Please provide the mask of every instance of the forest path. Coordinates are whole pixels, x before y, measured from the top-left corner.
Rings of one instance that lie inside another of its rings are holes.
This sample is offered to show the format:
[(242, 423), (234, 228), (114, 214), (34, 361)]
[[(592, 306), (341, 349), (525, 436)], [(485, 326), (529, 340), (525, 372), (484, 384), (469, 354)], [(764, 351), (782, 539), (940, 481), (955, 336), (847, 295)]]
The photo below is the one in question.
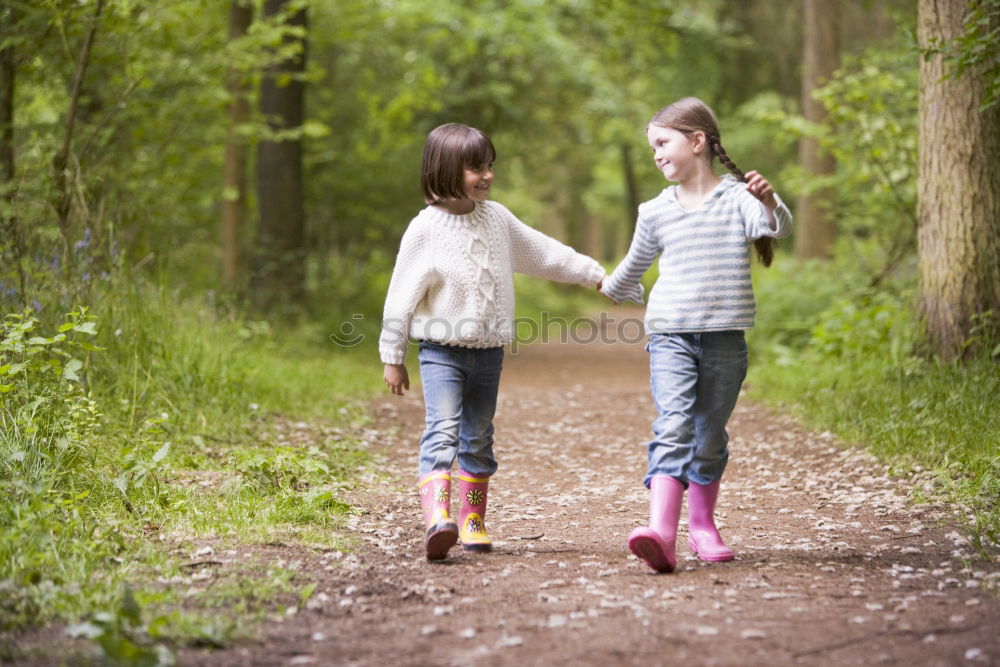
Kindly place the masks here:
[(830, 435), (807, 432), (790, 420), (741, 399), (730, 422), (731, 457), (719, 503), (720, 528), (738, 556), (734, 562), (707, 565), (691, 557), (682, 528), (677, 572), (658, 576), (629, 554), (625, 544), (629, 532), (647, 519), (647, 493), (641, 484), (653, 410), (648, 392), (647, 356), (641, 344), (560, 343), (556, 341), (524, 348), (506, 358), (496, 421), (496, 452), (500, 468), (491, 485), (486, 521), (496, 549), (489, 555), (466, 555), (457, 547), (443, 563), (429, 563), (423, 558), (420, 510), (415, 491), (416, 445), (424, 422), (419, 388), (402, 398), (387, 395), (373, 402), (374, 434), (384, 460), (379, 479), (351, 500), (366, 510), (351, 526), (364, 545), (353, 555), (313, 554), (302, 567), (319, 582), (308, 607), (282, 623), (271, 625), (258, 645), (185, 656), (185, 664), (236, 665), (664, 665), (898, 664), (921, 665), (1000, 664), (1000, 564), (968, 564), (969, 551), (943, 505), (911, 505), (905, 496), (918, 479), (894, 479), (868, 454), (838, 447)]

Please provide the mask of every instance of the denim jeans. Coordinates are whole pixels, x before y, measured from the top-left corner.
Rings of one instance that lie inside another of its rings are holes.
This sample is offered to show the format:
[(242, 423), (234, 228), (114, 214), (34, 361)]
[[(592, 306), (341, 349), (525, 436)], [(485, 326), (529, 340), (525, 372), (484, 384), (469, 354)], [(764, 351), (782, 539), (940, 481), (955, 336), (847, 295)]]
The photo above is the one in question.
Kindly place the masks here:
[(659, 334), (652, 335), (647, 346), (650, 356), (651, 388), (658, 415), (652, 426), (654, 436), (648, 446), (648, 470), (643, 483), (648, 487), (653, 475), (670, 475), (687, 486), (690, 481), (704, 485), (720, 479), (728, 461), (728, 435), (725, 428), (736, 402), (747, 370), (748, 357), (744, 331), (735, 331)]
[(425, 431), (420, 442), (419, 473), (421, 477), (435, 470), (450, 470), (457, 456), (460, 469), (478, 477), (489, 477), (497, 470), (497, 464), (493, 454), (494, 430), (492, 421), (495, 413), (504, 352), (504, 348), (475, 349), (442, 345), (425, 341), (420, 343), (418, 355), (425, 403)]

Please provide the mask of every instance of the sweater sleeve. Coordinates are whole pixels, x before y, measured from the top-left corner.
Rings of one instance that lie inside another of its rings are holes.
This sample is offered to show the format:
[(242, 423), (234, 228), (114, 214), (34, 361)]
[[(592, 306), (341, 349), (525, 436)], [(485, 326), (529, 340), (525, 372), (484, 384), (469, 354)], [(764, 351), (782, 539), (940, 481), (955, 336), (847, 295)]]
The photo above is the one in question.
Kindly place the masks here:
[(778, 204), (773, 213), (759, 200), (745, 190), (739, 201), (740, 210), (745, 222), (747, 237), (751, 241), (767, 236), (778, 238), (786, 237), (791, 233), (792, 225), (792, 216), (789, 210), (779, 196), (775, 193), (775, 198)]
[(385, 302), (379, 346), (381, 361), (386, 364), (402, 364), (405, 360), (410, 327), (415, 309), (424, 296), (433, 278), (433, 269), (430, 259), (432, 252), (431, 239), (425, 227), (412, 224), (403, 235)]
[(516, 272), (564, 283), (572, 283), (592, 287), (596, 286), (605, 275), (605, 271), (597, 260), (577, 252), (570, 247), (526, 225), (505, 209), (501, 209), (506, 213), (511, 242), (512, 268)]
[(649, 223), (640, 213), (632, 241), (626, 256), (610, 276), (604, 281), (601, 292), (618, 303), (628, 300), (643, 304), (644, 289), (640, 280), (662, 249), (651, 232)]

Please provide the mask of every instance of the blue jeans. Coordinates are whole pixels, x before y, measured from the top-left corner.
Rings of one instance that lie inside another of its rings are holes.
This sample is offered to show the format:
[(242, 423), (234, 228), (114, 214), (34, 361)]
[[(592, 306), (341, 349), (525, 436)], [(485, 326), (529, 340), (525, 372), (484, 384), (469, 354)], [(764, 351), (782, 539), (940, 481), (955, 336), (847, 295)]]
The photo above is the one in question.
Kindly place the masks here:
[(425, 431), (420, 442), (419, 473), (421, 477), (436, 470), (450, 470), (457, 455), (460, 469), (478, 477), (490, 477), (498, 467), (493, 452), (494, 419), (504, 352), (504, 348), (475, 349), (447, 346), (425, 341), (420, 343), (418, 356), (425, 403)]
[(725, 428), (736, 402), (747, 370), (748, 354), (743, 330), (717, 332), (661, 334), (652, 335), (647, 346), (650, 356), (651, 388), (658, 415), (652, 426), (654, 436), (648, 447), (648, 470), (643, 482), (648, 488), (653, 475), (670, 475), (686, 485), (691, 481), (705, 486), (721, 478), (728, 461), (728, 435)]

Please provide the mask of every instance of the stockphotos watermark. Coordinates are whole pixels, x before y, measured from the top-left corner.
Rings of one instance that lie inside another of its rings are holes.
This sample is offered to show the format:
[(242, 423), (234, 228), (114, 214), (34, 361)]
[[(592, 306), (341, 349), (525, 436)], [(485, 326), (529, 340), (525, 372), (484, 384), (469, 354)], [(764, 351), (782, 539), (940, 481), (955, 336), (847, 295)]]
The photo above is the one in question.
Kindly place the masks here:
[[(421, 320), (421, 327), (429, 339), (461, 342), (488, 339), (509, 340), (511, 353), (516, 354), (520, 346), (538, 342), (544, 343), (551, 342), (586, 344), (596, 343), (609, 344), (621, 343), (634, 344), (642, 342), (646, 337), (644, 321), (639, 317), (614, 318), (603, 312), (599, 317), (582, 317), (569, 319), (541, 312), (538, 317), (521, 317), (492, 329), (484, 328), (482, 321), (470, 319), (451, 321), (440, 318), (430, 318)], [(368, 338), (361, 330), (359, 325), (366, 317), (362, 314), (354, 314), (351, 320), (342, 322), (338, 330), (328, 337), (339, 347), (351, 348), (361, 344)], [(382, 331), (391, 340), (400, 341), (409, 338), (409, 331), (402, 319), (387, 319), (382, 321)]]

